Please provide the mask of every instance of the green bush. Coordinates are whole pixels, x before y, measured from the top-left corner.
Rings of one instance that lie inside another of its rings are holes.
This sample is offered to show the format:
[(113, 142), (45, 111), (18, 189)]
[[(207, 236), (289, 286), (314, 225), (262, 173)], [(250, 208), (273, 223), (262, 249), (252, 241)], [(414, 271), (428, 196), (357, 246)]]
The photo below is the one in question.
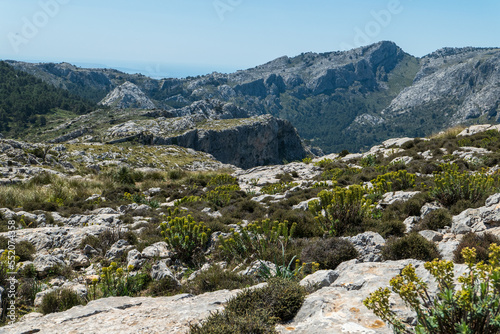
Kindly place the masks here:
[(200, 294), (214, 291), (227, 289), (228, 290), (241, 289), (252, 285), (256, 283), (254, 277), (241, 275), (236, 272), (221, 269), (218, 265), (212, 265), (209, 269), (201, 272), (191, 281), (183, 289), (192, 294)]
[(242, 313), (246, 310), (255, 309), (267, 309), (272, 317), (276, 318), (281, 322), (291, 321), (302, 305), (305, 298), (305, 290), (298, 282), (280, 278), (273, 278), (268, 281), (268, 285), (260, 289), (249, 290), (245, 290), (235, 298), (229, 301), (224, 311), (236, 314)]
[(41, 290), (41, 283), (37, 279), (33, 278), (24, 278), (20, 273), (21, 278), (19, 281), (19, 285), (16, 294), (16, 303), (19, 308), (33, 307), (36, 296)]
[(296, 223), (290, 224), (286, 221), (283, 222), (267, 220), (257, 221), (240, 228), (239, 232), (233, 230), (230, 236), (226, 238), (219, 236), (218, 248), (221, 256), (228, 261), (236, 260), (244, 260), (250, 257), (255, 257), (258, 259), (266, 259), (269, 251), (282, 248), (286, 249), (288, 244), (295, 232)]
[(449, 207), (461, 200), (468, 200), (472, 202), (476, 202), (482, 199), (487, 195), (493, 192), (495, 188), (494, 183), (494, 178), (484, 172), (478, 172), (471, 174), (467, 171), (459, 172), (459, 167), (455, 164), (443, 164), (441, 167), (443, 171), (435, 175), (434, 179), (435, 185), (431, 190), (431, 195), (446, 207)]
[(317, 220), (324, 232), (334, 236), (343, 236), (347, 231), (359, 230), (362, 224), (363, 219), (371, 213), (372, 209), (371, 201), (365, 198), (366, 188), (358, 185), (354, 185), (348, 188), (337, 187), (331, 191), (324, 190), (318, 194), (319, 200), (314, 200), (309, 203), (309, 207), (312, 213), (317, 216)]
[(47, 314), (57, 312), (61, 312), (69, 309), (75, 306), (84, 304), (84, 302), (75, 292), (70, 289), (62, 289), (49, 292), (43, 298), (40, 306), (40, 310), (43, 314)]
[(437, 258), (440, 258), (440, 255), (435, 244), (417, 233), (412, 233), (400, 238), (392, 238), (388, 239), (385, 245), (382, 249), (382, 255), (385, 260), (391, 260), (414, 259), (425, 261), (430, 261)]
[(454, 262), (459, 263), (464, 263), (464, 259), (462, 255), (463, 249), (468, 248), (474, 248), (476, 251), (476, 260), (481, 261), (488, 262), (488, 250), (491, 244), (495, 244), (500, 245), (500, 239), (491, 233), (477, 234), (471, 232), (464, 235), (454, 252)]
[(174, 180), (178, 180), (184, 178), (187, 174), (184, 170), (178, 169), (173, 169), (168, 172), (168, 175), (169, 179)]
[[(395, 333), (427, 333), (431, 334), (480, 333), (491, 334), (500, 332), (500, 288), (500, 275), (499, 271), (500, 253), (500, 247), (493, 243), (489, 249), (489, 264), (477, 263), (475, 249), (465, 248), (461, 251), (468, 268), (466, 272), (455, 281), (454, 274), (454, 264), (450, 261), (441, 261), (435, 260), (424, 265), (425, 269), (432, 275), (437, 283), (438, 290), (436, 294), (432, 294), (428, 288), (428, 284), (417, 276), (414, 268), (411, 264), (405, 267), (402, 272), (390, 281), (392, 292), (396, 293), (416, 314), (416, 327), (412, 328), (401, 320), (395, 311), (391, 310), (391, 289), (381, 287), (364, 300), (364, 305), (384, 321), (392, 326)], [(460, 284), (456, 285), (457, 280)]]
[(263, 288), (250, 290), (250, 289), (245, 290), (232, 299), (228, 301), (224, 311), (213, 314), (200, 325), (190, 325), (190, 334), (229, 333), (277, 333), (274, 328), (277, 322), (285, 322), (291, 320), (302, 306), (306, 293), (305, 288), (301, 286), (297, 282), (279, 278), (274, 278), (269, 281), (267, 286)]
[(404, 236), (406, 229), (406, 225), (402, 221), (398, 220), (371, 219), (364, 221), (363, 226), (364, 231), (372, 231), (380, 234), (383, 238), (394, 237), (399, 237)]
[(295, 230), (293, 236), (295, 238), (305, 238), (322, 236), (323, 233), (321, 228), (318, 225), (311, 212), (307, 211), (299, 210), (292, 210), (284, 208), (280, 208), (270, 214), (271, 220), (286, 221), (291, 222), (295, 222), (296, 224)]
[(320, 264), (320, 269), (334, 269), (341, 263), (356, 258), (358, 254), (352, 243), (347, 240), (339, 238), (329, 238), (327, 239), (314, 239), (308, 240), (308, 242), (303, 249), (299, 258), (304, 262), (309, 263), (315, 262)]
[(217, 312), (212, 314), (200, 324), (191, 324), (189, 334), (273, 334), (278, 334), (274, 327), (275, 325), (275, 320), (271, 318), (265, 310), (247, 310), (242, 314), (236, 315), (232, 313), (224, 312)]
[(122, 167), (117, 170), (113, 172), (112, 176), (114, 181), (118, 183), (128, 185), (132, 185), (141, 178), (140, 175), (137, 174), (132, 171), (127, 167)]
[(151, 282), (148, 287), (147, 295), (150, 295), (154, 297), (163, 296), (169, 296), (174, 295), (178, 293), (180, 288), (177, 282), (172, 278), (167, 276), (159, 280)]
[(425, 216), (418, 224), (415, 228), (415, 231), (428, 230), (432, 230), (436, 231), (442, 229), (446, 226), (451, 226), (452, 222), (452, 217), (448, 210), (444, 209), (438, 209), (432, 211)]

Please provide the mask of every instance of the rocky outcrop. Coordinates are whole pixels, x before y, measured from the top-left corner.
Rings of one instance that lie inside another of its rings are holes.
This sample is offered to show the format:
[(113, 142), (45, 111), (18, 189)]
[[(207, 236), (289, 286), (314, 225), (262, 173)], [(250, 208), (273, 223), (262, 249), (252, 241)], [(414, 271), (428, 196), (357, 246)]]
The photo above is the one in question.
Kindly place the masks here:
[(444, 104), (441, 108), (447, 108), (451, 105), (456, 106), (456, 110), (447, 117), (446, 125), (459, 124), (469, 119), (475, 119), (482, 116), (497, 119), (498, 97), (500, 93), (500, 71), (498, 65), (500, 61), (500, 54), (499, 49), (462, 48), (462, 49), (445, 48), (425, 56), (421, 61), (422, 66), (412, 85), (401, 92), (384, 112), (388, 116), (413, 112), (417, 109)]
[(126, 297), (114, 297), (95, 300), (90, 302), (85, 306), (78, 306), (64, 312), (50, 314), (44, 317), (39, 313), (31, 313), (20, 322), (14, 325), (2, 327), (0, 333), (49, 333), (56, 334), (79, 333), (133, 334), (140, 333), (187, 333), (190, 323), (194, 323), (210, 315), (210, 313), (222, 309), (227, 300), (237, 294), (238, 290), (234, 291), (222, 290), (197, 296), (182, 294), (171, 297), (161, 297), (157, 298), (145, 297), (134, 298)]
[[(292, 321), (277, 328), (280, 333), (292, 333), (296, 334), (303, 333), (364, 333), (368, 334), (385, 333), (393, 333), (392, 329), (390, 328), (363, 305), (362, 301), (372, 292), (378, 288), (388, 286), (390, 279), (399, 274), (402, 269), (410, 263), (415, 266), (417, 275), (430, 284), (430, 290), (435, 292), (436, 286), (430, 275), (423, 267), (423, 262), (412, 260), (390, 261), (382, 263), (356, 263), (356, 259), (341, 264), (335, 271), (338, 275), (331, 284), (307, 296), (303, 306)], [(398, 316), (411, 322), (416, 317), (404, 305), (401, 299), (394, 296), (391, 300), (391, 308), (397, 312)], [(465, 269), (465, 265), (455, 265), (456, 276), (462, 274)]]
[[(136, 333), (140, 332), (155, 333), (187, 333), (190, 323), (196, 323), (207, 317), (212, 312), (222, 309), (226, 301), (242, 290), (222, 290), (195, 296), (184, 294), (168, 297), (151, 298), (147, 297), (113, 297), (92, 301), (85, 306), (78, 306), (66, 311), (43, 316), (38, 313), (30, 313), (14, 325), (3, 327), (0, 332), (11, 333), (70, 333), (82, 331), (96, 333)], [(399, 274), (404, 267), (410, 263), (415, 266), (417, 275), (429, 284), (429, 291), (435, 291), (436, 285), (430, 275), (423, 267), (423, 262), (412, 260), (390, 261), (382, 263), (358, 263), (354, 260), (341, 264), (336, 270), (321, 271), (305, 278), (300, 284), (307, 286), (317, 284), (323, 288), (307, 296), (303, 305), (292, 321), (284, 325), (278, 325), (277, 330), (282, 333), (393, 333), (390, 328), (363, 305), (362, 300), (378, 288), (387, 286), (391, 278)], [(411, 322), (415, 315), (410, 312), (399, 298), (393, 297), (390, 306), (397, 311), (399, 316)], [(455, 265), (455, 276), (461, 275), (465, 269), (465, 265)]]
[(128, 81), (117, 87), (104, 98), (100, 103), (105, 106), (108, 106), (121, 109), (131, 108), (150, 109), (154, 109), (155, 105), (146, 95), (139, 87), (132, 83)]
[[(286, 161), (302, 160), (307, 153), (295, 129), (290, 122), (267, 115), (256, 117), (240, 119), (216, 120), (209, 120), (198, 115), (184, 117), (169, 119), (159, 119), (152, 121), (132, 121), (114, 127), (108, 130), (107, 137), (114, 138), (111, 142), (136, 139), (142, 144), (151, 145), (177, 145), (208, 153), (221, 162), (234, 165), (243, 168), (248, 168), (261, 165), (280, 164)], [(196, 122), (203, 120), (203, 125)]]

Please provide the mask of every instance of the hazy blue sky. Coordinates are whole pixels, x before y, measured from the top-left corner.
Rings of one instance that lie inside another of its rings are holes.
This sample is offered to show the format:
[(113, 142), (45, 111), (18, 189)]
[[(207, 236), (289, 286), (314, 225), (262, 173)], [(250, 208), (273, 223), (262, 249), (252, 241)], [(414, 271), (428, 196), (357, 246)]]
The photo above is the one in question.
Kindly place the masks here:
[(69, 62), (87, 66), (103, 66), (126, 69), (154, 76), (181, 76), (203, 74), (214, 71), (226, 72), (253, 67), (283, 55), (294, 56), (304, 52), (323, 52), (340, 50), (390, 39), (412, 55), (421, 56), (445, 46), (500, 46), (500, 1), (496, 0), (433, 0), (216, 0), (0, 0), (0, 59), (35, 61)]

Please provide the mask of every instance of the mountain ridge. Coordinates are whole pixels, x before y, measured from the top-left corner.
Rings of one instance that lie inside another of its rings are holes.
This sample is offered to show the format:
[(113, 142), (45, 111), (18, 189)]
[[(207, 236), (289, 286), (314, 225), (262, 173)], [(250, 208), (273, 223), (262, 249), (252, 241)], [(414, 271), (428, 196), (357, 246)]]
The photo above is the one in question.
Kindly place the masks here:
[(185, 107), (197, 101), (213, 98), (232, 103), (248, 111), (250, 116), (268, 114), (289, 120), (297, 129), (302, 137), (327, 152), (336, 152), (346, 149), (353, 151), (363, 151), (375, 144), (394, 136), (425, 136), (457, 124), (471, 124), (497, 121), (498, 99), (498, 65), (500, 61), (499, 48), (443, 48), (419, 58), (406, 53), (393, 42), (384, 41), (347, 51), (339, 51), (320, 53), (303, 53), (294, 57), (283, 56), (256, 67), (227, 74), (215, 72), (198, 77), (154, 79), (138, 74), (133, 75), (107, 69), (82, 69), (66, 64), (36, 64), (9, 62), (13, 66), (64, 87), (72, 92), (89, 97), (94, 96), (93, 101), (98, 102), (113, 90), (128, 81), (137, 86), (157, 108), (168, 110)]

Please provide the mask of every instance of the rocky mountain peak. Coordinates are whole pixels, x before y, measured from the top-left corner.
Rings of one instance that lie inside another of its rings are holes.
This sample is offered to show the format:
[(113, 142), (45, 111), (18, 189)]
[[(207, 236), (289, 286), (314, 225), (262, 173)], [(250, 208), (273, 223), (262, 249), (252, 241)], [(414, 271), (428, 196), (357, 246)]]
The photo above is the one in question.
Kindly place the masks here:
[(150, 109), (154, 109), (155, 105), (138, 86), (128, 81), (117, 87), (106, 96), (106, 97), (99, 103), (103, 105), (122, 109), (131, 108)]

